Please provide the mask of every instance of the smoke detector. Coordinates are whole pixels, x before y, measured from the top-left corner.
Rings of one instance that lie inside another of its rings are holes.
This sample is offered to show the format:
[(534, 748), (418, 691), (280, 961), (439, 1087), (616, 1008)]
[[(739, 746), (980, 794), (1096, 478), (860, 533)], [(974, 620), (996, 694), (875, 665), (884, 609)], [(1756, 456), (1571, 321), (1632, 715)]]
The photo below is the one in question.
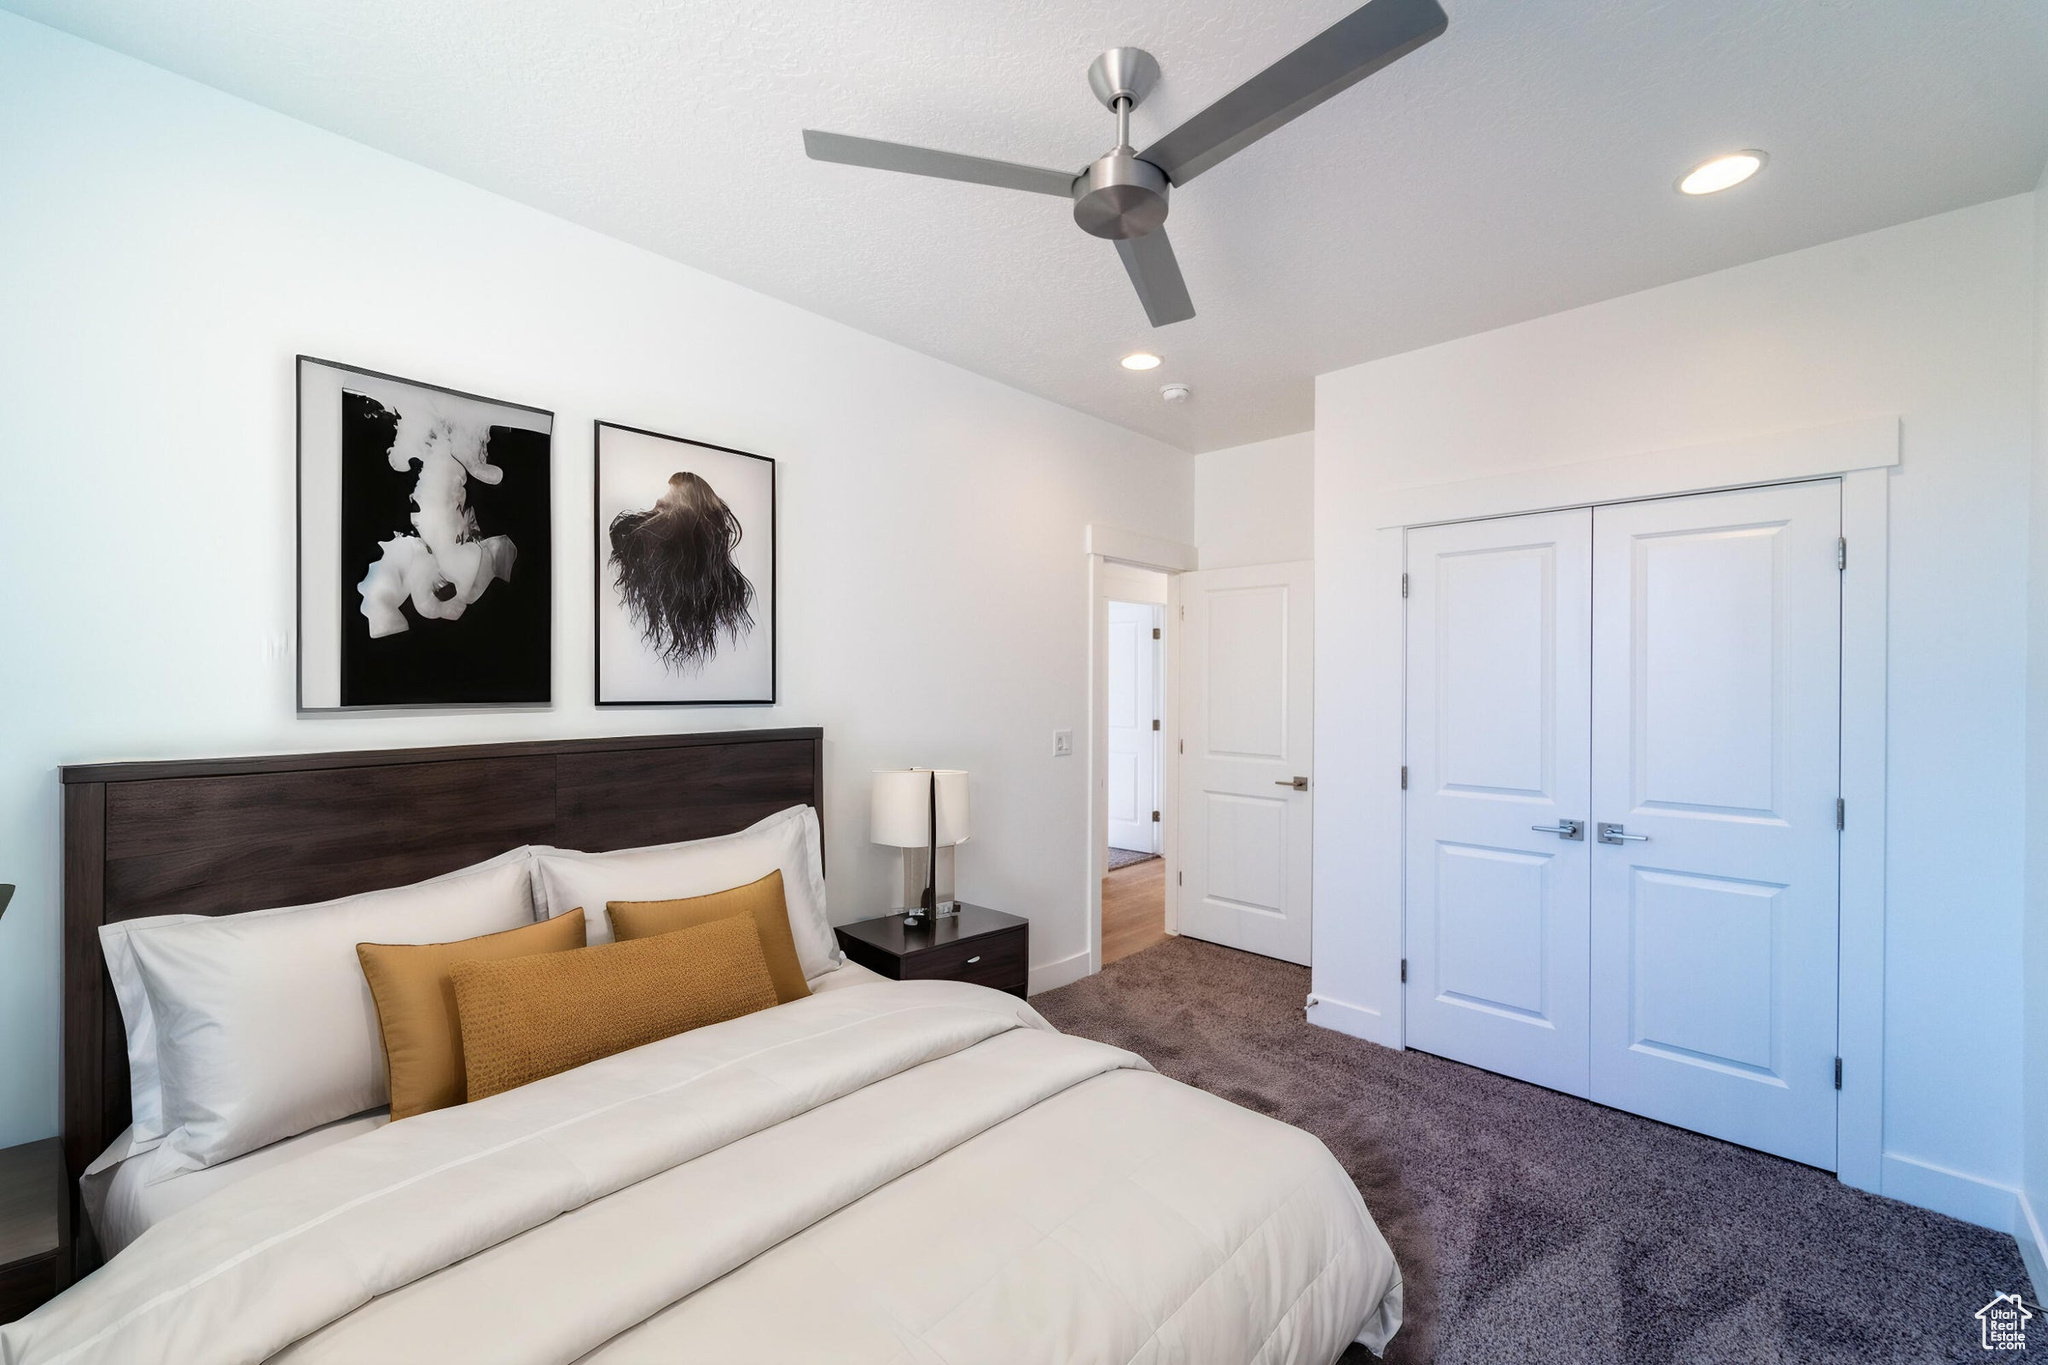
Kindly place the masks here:
[(1170, 383), (1162, 386), (1160, 392), (1164, 401), (1169, 404), (1186, 404), (1191, 397), (1191, 388), (1183, 383)]

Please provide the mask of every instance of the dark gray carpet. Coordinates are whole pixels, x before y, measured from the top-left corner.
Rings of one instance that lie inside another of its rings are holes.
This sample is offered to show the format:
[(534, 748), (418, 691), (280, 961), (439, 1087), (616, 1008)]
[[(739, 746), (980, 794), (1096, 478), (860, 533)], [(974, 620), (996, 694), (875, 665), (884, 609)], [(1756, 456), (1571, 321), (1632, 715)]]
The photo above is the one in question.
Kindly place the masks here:
[[(1032, 1001), (1060, 1029), (1133, 1049), (1166, 1074), (1316, 1133), (1351, 1173), (1405, 1271), (1407, 1321), (1389, 1351), (1390, 1361), (1519, 1365), (1558, 1362), (1908, 1365), (1985, 1359), (1972, 1315), (1998, 1291), (2028, 1290), (2012, 1239), (1843, 1186), (1828, 1174), (1417, 1052), (1398, 1053), (1305, 1024), (1306, 969), (1186, 939), (1172, 939)], [(2048, 1357), (2041, 1343), (2000, 1359)], [(1355, 1346), (1343, 1365), (1371, 1360)]]
[(1157, 854), (1137, 850), (1123, 849), (1112, 846), (1108, 848), (1107, 871), (1114, 871), (1156, 858)]

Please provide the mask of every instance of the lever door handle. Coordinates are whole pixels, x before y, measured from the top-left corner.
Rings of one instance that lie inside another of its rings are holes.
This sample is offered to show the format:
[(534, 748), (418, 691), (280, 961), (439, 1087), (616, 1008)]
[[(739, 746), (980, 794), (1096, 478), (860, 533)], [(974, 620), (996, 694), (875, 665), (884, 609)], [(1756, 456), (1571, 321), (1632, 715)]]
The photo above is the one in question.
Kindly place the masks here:
[(1290, 779), (1276, 780), (1274, 784), (1300, 791), (1308, 790), (1309, 780), (1306, 776), (1296, 776)]
[(1643, 834), (1626, 833), (1623, 824), (1602, 822), (1598, 826), (1598, 841), (1610, 844), (1620, 844), (1630, 841), (1648, 841), (1650, 836)]
[(1533, 832), (1553, 833), (1566, 840), (1582, 841), (1584, 837), (1584, 821), (1572, 819), (1561, 819), (1557, 824), (1546, 826), (1542, 825), (1530, 826)]

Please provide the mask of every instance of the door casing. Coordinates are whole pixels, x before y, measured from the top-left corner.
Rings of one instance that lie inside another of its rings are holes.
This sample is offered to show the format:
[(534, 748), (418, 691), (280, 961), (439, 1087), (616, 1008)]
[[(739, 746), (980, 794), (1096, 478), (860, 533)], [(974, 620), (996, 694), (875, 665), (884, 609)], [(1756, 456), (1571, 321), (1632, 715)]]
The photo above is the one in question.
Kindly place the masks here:
[(1161, 845), (1165, 876), (1165, 928), (1170, 935), (1177, 931), (1177, 887), (1179, 860), (1176, 802), (1170, 798), (1178, 783), (1179, 635), (1176, 625), (1179, 596), (1178, 575), (1198, 567), (1196, 547), (1111, 527), (1089, 525), (1084, 544), (1088, 568), (1086, 609), (1090, 644), (1088, 664), (1089, 689), (1086, 727), (1076, 738), (1076, 754), (1085, 763), (1087, 852), (1081, 896), (1087, 912), (1086, 938), (1082, 950), (1032, 965), (1029, 992), (1052, 989), (1101, 970), (1102, 880), (1106, 872), (1107, 820), (1107, 654), (1108, 602), (1121, 594), (1115, 585), (1124, 566), (1166, 574), (1167, 590), (1162, 658), (1162, 812)]

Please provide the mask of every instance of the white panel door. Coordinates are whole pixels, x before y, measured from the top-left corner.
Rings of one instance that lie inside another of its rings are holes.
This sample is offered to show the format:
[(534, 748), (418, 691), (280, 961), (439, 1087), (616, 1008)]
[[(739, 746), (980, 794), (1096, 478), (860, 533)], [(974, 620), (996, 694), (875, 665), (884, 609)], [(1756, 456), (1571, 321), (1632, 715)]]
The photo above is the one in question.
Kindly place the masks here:
[(1152, 605), (1113, 601), (1109, 603), (1107, 699), (1108, 756), (1107, 785), (1108, 842), (1112, 847), (1155, 853), (1159, 852), (1159, 825), (1156, 819), (1159, 729), (1158, 642), (1155, 636), (1160, 609)]
[(1837, 1004), (1840, 582), (1836, 558), (1840, 524), (1840, 485), (1834, 481), (1601, 507), (1594, 514), (1593, 820), (1619, 827), (1627, 842), (1592, 842), (1591, 1096), (1601, 1102), (1824, 1168), (1836, 1166), (1835, 1040)]
[(1311, 796), (1308, 790), (1312, 749), (1312, 564), (1303, 562), (1180, 575), (1185, 618), (1181, 640), (1182, 802), (1178, 812), (1182, 883), (1178, 925), (1179, 933), (1306, 965), (1310, 961)]
[(1577, 1095), (1587, 1095), (1588, 848), (1591, 514), (1583, 509), (1413, 530), (1407, 537), (1408, 790), (1405, 870), (1406, 1040), (1410, 1046)]

